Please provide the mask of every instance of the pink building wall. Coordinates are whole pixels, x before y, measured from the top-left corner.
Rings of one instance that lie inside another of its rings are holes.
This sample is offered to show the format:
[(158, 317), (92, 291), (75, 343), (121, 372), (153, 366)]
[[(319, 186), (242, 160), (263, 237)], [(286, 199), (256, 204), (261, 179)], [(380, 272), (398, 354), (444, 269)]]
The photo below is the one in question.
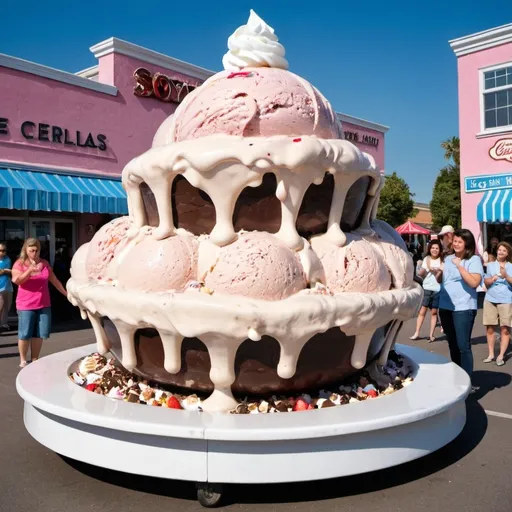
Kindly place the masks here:
[(470, 176), (499, 174), (512, 172), (512, 163), (505, 160), (495, 161), (489, 155), (489, 150), (499, 138), (512, 137), (512, 127), (504, 127), (503, 131), (497, 134), (482, 134), (482, 122), (480, 108), (481, 97), (480, 82), (480, 69), (501, 64), (506, 64), (512, 62), (512, 42), (460, 56), (458, 60), (459, 119), (460, 150), (461, 156), (461, 191), (462, 213), (462, 226), (472, 231), (477, 237), (480, 233), (480, 227), (477, 218), (477, 206), (482, 198), (483, 193), (466, 193), (464, 189), (464, 178)]
[[(384, 133), (351, 123), (342, 121), (342, 126), (343, 132), (349, 132), (358, 134), (359, 142), (351, 141), (362, 151), (366, 152), (374, 158), (376, 163), (381, 170), (385, 170), (384, 147)], [(379, 142), (377, 146), (364, 142), (364, 136), (369, 137), (371, 141), (375, 139)], [(350, 139), (346, 134), (345, 138)]]
[[(155, 131), (162, 121), (176, 109), (176, 104), (163, 102), (154, 98), (137, 97), (133, 92), (135, 84), (133, 73), (138, 67), (146, 67), (153, 73), (159, 71), (170, 77), (196, 85), (201, 82), (197, 79), (181, 75), (169, 69), (160, 68), (121, 54), (110, 54), (99, 59), (99, 81), (117, 86), (118, 92), (117, 97), (28, 73), (0, 66), (0, 82), (2, 86), (2, 100), (0, 104), (0, 117), (8, 118), (9, 134), (0, 136), (0, 160), (13, 162), (28, 163), (71, 170), (75, 169), (104, 174), (119, 174), (130, 159), (149, 149)], [(69, 130), (71, 140), (77, 139), (75, 133), (78, 129), (82, 135), (82, 144), (89, 133), (106, 135), (107, 151), (35, 140), (26, 140), (19, 129), (24, 121), (47, 124)]]

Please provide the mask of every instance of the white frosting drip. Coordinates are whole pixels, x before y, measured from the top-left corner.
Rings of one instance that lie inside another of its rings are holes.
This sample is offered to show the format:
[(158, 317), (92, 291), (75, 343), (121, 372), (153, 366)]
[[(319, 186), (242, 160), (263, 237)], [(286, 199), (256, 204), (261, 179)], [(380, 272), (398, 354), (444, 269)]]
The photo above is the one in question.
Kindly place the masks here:
[(355, 345), (351, 357), (351, 364), (354, 368), (358, 369), (363, 368), (366, 363), (368, 349), (370, 345), (373, 334), (375, 329), (368, 329), (356, 335)]
[[(338, 245), (344, 245), (346, 239), (340, 228), (340, 222), (347, 191), (353, 183), (363, 176), (370, 176), (372, 180), (369, 192), (371, 196), (378, 192), (382, 178), (372, 158), (346, 140), (325, 140), (310, 136), (298, 138), (279, 136), (264, 138), (251, 138), (223, 135), (213, 135), (197, 139), (153, 148), (128, 163), (123, 171), (122, 180), (127, 193), (130, 210), (135, 224), (129, 236), (137, 236), (146, 222), (140, 186), (144, 181), (154, 193), (161, 224), (154, 230), (154, 235), (158, 240), (175, 234), (171, 204), (171, 191), (174, 178), (180, 173), (195, 187), (207, 193), (213, 201), (216, 212), (216, 223), (209, 239), (219, 247), (228, 244), (236, 239), (232, 218), (236, 202), (243, 189), (248, 186), (256, 187), (261, 183), (264, 174), (270, 170), (276, 175), (278, 185), (275, 193), (282, 204), (281, 227), (276, 235), (292, 249), (302, 250), (303, 242), (296, 229), (296, 219), (305, 193), (310, 185), (321, 183), (326, 171), (335, 175), (335, 190), (331, 206), (327, 235), (332, 242)], [(368, 227), (374, 210), (372, 201), (368, 201), (363, 217), (365, 225), (363, 231), (368, 234), (373, 233)]]
[(224, 56), (222, 60), (223, 64), (225, 70), (236, 72), (247, 67), (271, 67), (284, 69), (288, 69), (288, 62), (285, 58), (285, 49), (278, 41), (273, 28), (268, 25), (251, 9), (249, 18), (247, 24), (237, 28), (233, 34), (228, 38), (228, 46), (229, 50)]
[(390, 351), (395, 342), (399, 332), (404, 322), (398, 321), (394, 321), (389, 328), (386, 336), (385, 342), (379, 355), (378, 362), (379, 365), (383, 366), (387, 363), (389, 354)]
[(357, 335), (351, 363), (358, 368), (365, 364), (371, 336), (375, 330), (393, 320), (407, 320), (413, 315), (422, 296), (422, 288), (414, 282), (407, 288), (370, 294), (344, 293), (331, 296), (301, 293), (280, 301), (266, 301), (219, 294), (211, 295), (199, 293), (144, 293), (72, 279), (67, 284), (71, 302), (83, 310), (87, 309), (86, 304), (93, 305), (98, 315), (110, 318), (118, 330), (121, 339), (123, 365), (131, 370), (135, 365), (134, 335), (136, 330), (150, 326), (156, 328), (163, 340), (167, 369), (176, 372), (179, 349), (183, 337), (197, 337), (205, 344), (210, 355), (212, 368), (210, 376), (216, 390), (204, 404), (206, 410), (228, 410), (234, 405), (230, 387), (234, 380), (234, 360), (239, 345), (248, 338), (253, 339), (266, 335), (274, 337), (282, 347), (277, 374), (286, 379), (294, 375), (298, 358), (305, 343), (312, 337), (333, 327), (338, 327), (348, 335)]

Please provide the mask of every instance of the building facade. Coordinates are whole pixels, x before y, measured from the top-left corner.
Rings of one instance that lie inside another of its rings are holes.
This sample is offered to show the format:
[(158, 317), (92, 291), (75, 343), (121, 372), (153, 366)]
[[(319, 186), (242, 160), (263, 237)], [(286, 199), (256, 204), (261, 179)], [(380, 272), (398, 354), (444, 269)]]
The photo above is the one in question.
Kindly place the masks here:
[(414, 207), (417, 211), (416, 216), (407, 219), (427, 229), (432, 229), (433, 226), (432, 221), (432, 216), (429, 204), (425, 203), (414, 203)]
[(458, 79), (459, 119), (462, 216), (462, 225), (472, 231), (477, 239), (480, 251), (484, 249), (492, 236), (497, 236), (502, 240), (512, 241), (512, 134), (512, 23), (503, 26), (452, 40), (450, 44), (457, 57)]
[[(64, 249), (69, 258), (78, 246), (90, 240), (100, 226), (115, 216), (127, 213), (126, 198), (120, 182), (121, 171), (128, 161), (150, 148), (154, 134), (161, 123), (174, 111), (185, 96), (210, 76), (213, 72), (116, 38), (111, 38), (90, 48), (98, 64), (75, 74), (61, 71), (14, 57), (0, 54), (0, 81), (2, 85), (2, 97), (0, 101), (0, 240), (6, 241), (10, 257), (16, 257), (24, 239), (33, 235), (42, 242), (43, 254), (52, 264)], [(346, 137), (374, 157), (379, 166), (384, 170), (384, 137), (387, 127), (344, 114), (339, 114)]]

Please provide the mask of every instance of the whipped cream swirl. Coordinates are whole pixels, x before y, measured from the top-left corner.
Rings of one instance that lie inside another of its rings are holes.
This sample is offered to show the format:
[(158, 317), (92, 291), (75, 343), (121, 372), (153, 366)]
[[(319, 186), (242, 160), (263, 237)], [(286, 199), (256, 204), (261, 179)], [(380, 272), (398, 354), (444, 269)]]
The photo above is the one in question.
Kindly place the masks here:
[(228, 42), (229, 51), (224, 55), (222, 61), (225, 70), (235, 72), (248, 67), (271, 67), (284, 69), (288, 69), (288, 61), (284, 58), (285, 50), (283, 46), (278, 42), (278, 38), (274, 33), (274, 29), (268, 25), (251, 9), (249, 18), (247, 24), (240, 27), (229, 37)]

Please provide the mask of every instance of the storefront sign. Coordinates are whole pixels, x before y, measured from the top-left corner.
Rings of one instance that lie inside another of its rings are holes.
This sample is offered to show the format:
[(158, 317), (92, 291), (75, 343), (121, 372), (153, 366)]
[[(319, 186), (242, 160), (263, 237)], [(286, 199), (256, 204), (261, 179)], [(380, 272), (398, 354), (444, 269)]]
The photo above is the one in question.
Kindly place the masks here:
[(496, 160), (507, 160), (512, 162), (512, 137), (507, 139), (501, 139), (497, 140), (493, 147), (490, 148), (489, 153), (490, 157)]
[[(94, 135), (90, 132), (86, 135), (80, 131), (73, 131), (54, 125), (29, 121), (24, 121), (19, 128), (22, 136), (28, 141), (37, 140), (43, 142), (88, 148), (98, 149), (104, 152), (107, 148), (106, 139), (106, 135), (102, 134)], [(0, 135), (9, 135), (9, 120), (6, 118), (0, 118)]]
[(468, 177), (465, 178), (465, 192), (467, 193), (480, 192), (490, 190), (507, 189), (512, 187), (512, 174), (499, 174), (497, 175), (492, 175)]
[(375, 137), (365, 134), (361, 136), (358, 132), (344, 131), (345, 140), (356, 143), (360, 143), (368, 145), (375, 147), (378, 147), (379, 143), (379, 139)]
[(197, 87), (187, 83), (172, 79), (163, 74), (158, 72), (153, 75), (150, 71), (144, 68), (138, 68), (133, 75), (136, 81), (136, 85), (134, 88), (134, 95), (142, 97), (154, 97), (162, 101), (167, 102), (180, 103), (190, 93)]

